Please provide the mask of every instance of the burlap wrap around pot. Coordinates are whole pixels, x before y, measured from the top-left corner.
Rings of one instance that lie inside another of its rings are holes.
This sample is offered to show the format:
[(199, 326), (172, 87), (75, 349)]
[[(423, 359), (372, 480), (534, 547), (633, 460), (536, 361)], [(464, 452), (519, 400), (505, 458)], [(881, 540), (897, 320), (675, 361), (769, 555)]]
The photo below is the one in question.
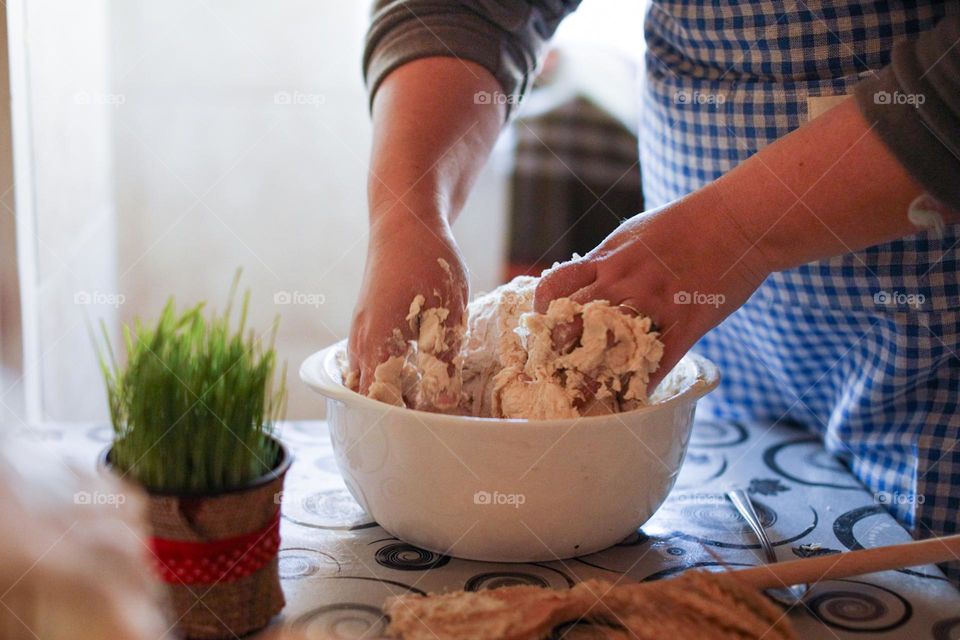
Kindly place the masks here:
[[(154, 538), (170, 543), (216, 543), (245, 536), (258, 543), (256, 551), (262, 554), (267, 531), (278, 518), (284, 478), (292, 460), (287, 449), (281, 444), (275, 469), (239, 488), (215, 494), (176, 495), (148, 492), (149, 514)], [(263, 627), (283, 608), (285, 601), (280, 582), (276, 552), (272, 550), (268, 559), (254, 571), (242, 577), (224, 574), (219, 570), (211, 572), (212, 581), (166, 578), (173, 616), (179, 631), (188, 638), (205, 639), (235, 638)], [(251, 552), (238, 559), (228, 561), (225, 566), (232, 567), (249, 558)], [(158, 554), (158, 564), (164, 564), (162, 554)], [(105, 457), (109, 466), (109, 450)]]

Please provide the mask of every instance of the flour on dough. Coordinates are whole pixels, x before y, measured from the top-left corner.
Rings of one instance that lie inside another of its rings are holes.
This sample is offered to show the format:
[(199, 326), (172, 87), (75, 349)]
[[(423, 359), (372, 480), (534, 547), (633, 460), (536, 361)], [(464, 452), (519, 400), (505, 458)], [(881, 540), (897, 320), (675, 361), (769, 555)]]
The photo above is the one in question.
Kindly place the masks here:
[(378, 366), (368, 396), (391, 404), (439, 412), (487, 417), (532, 419), (569, 418), (628, 410), (647, 403), (647, 385), (662, 356), (663, 346), (648, 317), (634, 317), (603, 300), (580, 304), (565, 297), (552, 301), (546, 313), (534, 313), (533, 302), (538, 278), (522, 276), (472, 301), (467, 309), (466, 326), (445, 327), (449, 311), (441, 307), (426, 308), (424, 295), (415, 296), (406, 319), (416, 339), (405, 344), (398, 329), (395, 334), (397, 354)]
[[(371, 398), (394, 405), (445, 413), (456, 412), (460, 404), (461, 390), (461, 377), (459, 373), (459, 358), (454, 358), (452, 362), (443, 358), (462, 341), (463, 327), (450, 327), (445, 323), (450, 311), (442, 307), (424, 308), (426, 300), (423, 295), (417, 295), (411, 303), (406, 319), (415, 339), (406, 342), (400, 329), (395, 329), (391, 351), (396, 354), (377, 366), (367, 394)], [(355, 375), (347, 375), (347, 385), (356, 390), (358, 383)]]

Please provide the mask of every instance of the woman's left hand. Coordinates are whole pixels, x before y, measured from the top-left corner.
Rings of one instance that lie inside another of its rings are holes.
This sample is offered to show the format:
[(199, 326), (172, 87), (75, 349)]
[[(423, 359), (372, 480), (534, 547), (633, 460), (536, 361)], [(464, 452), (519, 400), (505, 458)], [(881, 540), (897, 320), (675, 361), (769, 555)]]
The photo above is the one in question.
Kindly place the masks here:
[(626, 313), (632, 308), (653, 319), (666, 348), (659, 369), (651, 378), (650, 391), (656, 386), (697, 340), (745, 302), (770, 272), (769, 263), (733, 219), (720, 198), (708, 187), (686, 198), (629, 219), (587, 255), (557, 266), (545, 272), (536, 290), (535, 306), (537, 311), (544, 312), (552, 299), (568, 296), (579, 303), (605, 299), (612, 304), (623, 304)]

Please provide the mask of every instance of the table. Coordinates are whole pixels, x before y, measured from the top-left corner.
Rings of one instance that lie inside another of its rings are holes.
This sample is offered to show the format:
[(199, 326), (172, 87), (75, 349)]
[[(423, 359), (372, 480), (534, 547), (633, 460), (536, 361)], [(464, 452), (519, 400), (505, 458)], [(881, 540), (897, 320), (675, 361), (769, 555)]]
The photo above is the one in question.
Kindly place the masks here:
[[(577, 559), (540, 563), (508, 564), (460, 560), (405, 544), (376, 525), (347, 492), (338, 474), (325, 422), (285, 422), (281, 434), (296, 456), (287, 478), (282, 507), (280, 570), (288, 605), (275, 624), (293, 624), (324, 637), (377, 637), (386, 627), (379, 608), (389, 595), (526, 584), (563, 588), (588, 578), (637, 581), (663, 578), (693, 567), (745, 566), (761, 563), (759, 548), (744, 522), (722, 495), (733, 485), (748, 488), (781, 560), (909, 541), (910, 536), (836, 459), (826, 453), (816, 437), (783, 425), (697, 422), (678, 482), (667, 502), (648, 523), (613, 548)], [(802, 638), (903, 638), (960, 639), (960, 592), (934, 566), (819, 583), (808, 593), (806, 609), (796, 609), (789, 614)], [(30, 431), (31, 438), (42, 438), (65, 458), (89, 466), (111, 439), (111, 427), (102, 424), (52, 426)], [(556, 638), (590, 637), (588, 624), (555, 631)]]

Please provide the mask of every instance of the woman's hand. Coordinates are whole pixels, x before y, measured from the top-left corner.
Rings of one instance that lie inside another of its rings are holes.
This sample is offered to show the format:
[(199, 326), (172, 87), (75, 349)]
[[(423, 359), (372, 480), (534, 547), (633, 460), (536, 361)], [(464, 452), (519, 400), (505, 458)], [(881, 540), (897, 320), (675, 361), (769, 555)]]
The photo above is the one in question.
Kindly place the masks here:
[[(551, 299), (568, 295), (581, 302), (596, 298), (627, 304), (652, 317), (659, 326), (666, 350), (653, 384), (657, 383), (698, 339), (743, 303), (769, 273), (869, 247), (914, 233), (937, 220), (928, 205), (914, 218), (906, 214), (922, 190), (860, 112), (853, 98), (849, 98), (822, 115), (762, 149), (717, 180), (680, 201), (630, 219), (585, 258), (560, 266), (541, 281), (537, 294), (538, 309), (545, 309)], [(957, 213), (934, 205), (933, 210), (952, 224), (960, 219)]]
[[(372, 227), (363, 282), (351, 329), (349, 348), (351, 370), (359, 372), (359, 388), (362, 393), (367, 393), (377, 366), (391, 356), (403, 353), (406, 341), (416, 338), (407, 319), (411, 303), (418, 294), (426, 299), (423, 309), (441, 307), (449, 309), (446, 325), (452, 327), (461, 322), (468, 297), (468, 280), (461, 254), (445, 221), (429, 222), (413, 216), (400, 215), (378, 220)], [(450, 352), (441, 358), (452, 359), (460, 345), (451, 345)], [(396, 340), (395, 330), (400, 332), (403, 341)]]
[(716, 192), (709, 188), (662, 208), (640, 214), (628, 220), (586, 256), (560, 265), (545, 273), (536, 291), (535, 310), (544, 312), (554, 298), (569, 296), (580, 304), (599, 299), (623, 305), (626, 313), (632, 308), (651, 318), (659, 329), (665, 348), (660, 367), (651, 378), (651, 391), (699, 338), (745, 302), (770, 272), (767, 260), (733, 220)]
[[(424, 308), (447, 307), (446, 326), (461, 324), (468, 293), (466, 270), (450, 229), (494, 143), (505, 117), (505, 106), (499, 101), (477, 101), (476, 94), (502, 91), (497, 81), (486, 69), (476, 63), (448, 57), (420, 58), (399, 67), (386, 76), (377, 92), (373, 108), (373, 139), (368, 189), (371, 231), (363, 282), (351, 329), (349, 352), (352, 370), (359, 373), (359, 391), (367, 393), (377, 365), (404, 348), (403, 341), (415, 338), (407, 318), (411, 303), (417, 295), (425, 296)], [(453, 344), (443, 358), (451, 357), (460, 347)], [(394, 331), (400, 331), (402, 341), (395, 340)]]

